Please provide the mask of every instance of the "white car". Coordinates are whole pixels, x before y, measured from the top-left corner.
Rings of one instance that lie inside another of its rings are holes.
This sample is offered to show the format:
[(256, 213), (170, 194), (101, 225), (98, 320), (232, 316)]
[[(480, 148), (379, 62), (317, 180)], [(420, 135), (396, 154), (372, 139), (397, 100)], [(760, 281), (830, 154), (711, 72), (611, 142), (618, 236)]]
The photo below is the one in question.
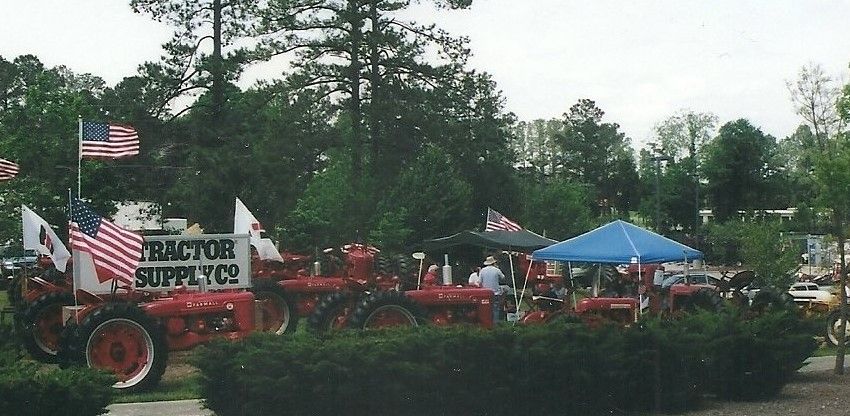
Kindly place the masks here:
[(798, 306), (809, 306), (813, 304), (828, 305), (837, 304), (838, 302), (836, 296), (832, 293), (830, 291), (821, 289), (817, 284), (813, 283), (799, 282), (800, 283), (795, 283), (789, 288), (788, 292), (794, 299)]

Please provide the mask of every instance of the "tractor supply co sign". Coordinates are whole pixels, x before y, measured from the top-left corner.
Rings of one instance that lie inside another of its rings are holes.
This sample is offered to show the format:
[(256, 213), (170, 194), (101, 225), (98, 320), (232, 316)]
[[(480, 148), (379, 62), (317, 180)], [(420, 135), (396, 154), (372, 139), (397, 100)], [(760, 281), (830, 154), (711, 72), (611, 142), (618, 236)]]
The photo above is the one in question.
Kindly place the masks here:
[(135, 274), (135, 288), (148, 291), (167, 291), (184, 285), (190, 289), (198, 289), (200, 275), (206, 276), (206, 289), (224, 289), (247, 288), (251, 286), (250, 253), (249, 235), (225, 234), (204, 235), (152, 236), (145, 237), (143, 248), (143, 257)]

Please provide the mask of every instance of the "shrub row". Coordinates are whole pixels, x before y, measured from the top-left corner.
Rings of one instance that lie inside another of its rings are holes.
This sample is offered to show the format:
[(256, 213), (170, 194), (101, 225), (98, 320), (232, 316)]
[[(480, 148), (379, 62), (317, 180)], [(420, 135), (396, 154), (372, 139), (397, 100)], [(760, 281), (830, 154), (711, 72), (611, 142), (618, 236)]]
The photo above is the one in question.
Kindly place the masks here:
[(0, 325), (0, 415), (33, 416), (41, 415), (62, 416), (92, 416), (106, 413), (105, 407), (111, 403), (114, 378), (110, 375), (94, 370), (86, 368), (62, 370), (48, 367), (33, 361), (24, 359), (24, 355), (19, 346), (10, 327), (6, 325)]
[(305, 334), (289, 338), (259, 334), (239, 343), (217, 342), (198, 350), (193, 361), (201, 370), (202, 393), (208, 406), (220, 416), (255, 414), (319, 415), (510, 415), (531, 413), (546, 414), (607, 414), (625, 411), (647, 411), (655, 408), (656, 398), (660, 398), (661, 410), (672, 412), (693, 408), (707, 392), (729, 400), (755, 400), (774, 396), (816, 347), (809, 327), (792, 313), (776, 311), (745, 321), (732, 310), (717, 314), (699, 314), (668, 321), (649, 319), (628, 328), (603, 327), (592, 330), (578, 322), (565, 321), (541, 327), (502, 326), (491, 331), (465, 327), (339, 333), (317, 338)]

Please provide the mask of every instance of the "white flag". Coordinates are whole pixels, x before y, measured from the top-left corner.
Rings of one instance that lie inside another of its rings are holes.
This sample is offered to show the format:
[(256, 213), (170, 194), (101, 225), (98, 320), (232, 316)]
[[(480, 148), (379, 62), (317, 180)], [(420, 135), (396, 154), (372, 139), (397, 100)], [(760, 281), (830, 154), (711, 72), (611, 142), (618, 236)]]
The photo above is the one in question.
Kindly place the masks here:
[(256, 248), (260, 259), (278, 261), (282, 263), (283, 259), (278, 251), (270, 239), (261, 237), (261, 232), (265, 231), (260, 223), (242, 202), (239, 198), (236, 198), (235, 205), (234, 230), (234, 234), (250, 234), (250, 244)]
[(25, 250), (35, 250), (41, 254), (50, 256), (56, 269), (61, 272), (65, 271), (67, 262), (71, 255), (65, 246), (55, 233), (47, 222), (23, 204), (21, 207), (23, 232), (23, 246)]

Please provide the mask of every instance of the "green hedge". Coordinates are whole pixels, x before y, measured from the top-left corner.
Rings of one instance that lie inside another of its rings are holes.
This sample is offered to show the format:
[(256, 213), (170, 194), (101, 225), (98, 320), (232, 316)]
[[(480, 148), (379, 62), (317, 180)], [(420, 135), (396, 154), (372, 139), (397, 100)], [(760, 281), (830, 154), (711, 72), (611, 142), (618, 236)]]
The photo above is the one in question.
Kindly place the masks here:
[(41, 415), (62, 416), (86, 416), (106, 413), (105, 407), (111, 402), (114, 379), (111, 375), (87, 368), (62, 370), (51, 368), (25, 358), (16, 341), (10, 326), (0, 325), (0, 415), (33, 416)]
[(716, 315), (698, 314), (671, 321), (647, 320), (628, 328), (605, 327), (592, 330), (580, 323), (564, 321), (541, 327), (504, 326), (492, 330), (464, 327), (341, 333), (318, 338), (305, 334), (290, 338), (259, 334), (239, 343), (217, 342), (199, 350), (193, 361), (201, 370), (202, 393), (208, 406), (220, 416), (252, 414), (319, 415), (511, 415), (531, 413), (542, 414), (603, 414), (654, 409), (656, 395), (660, 398), (661, 410), (673, 412), (694, 408), (707, 392), (725, 399), (750, 400), (773, 396), (816, 347), (808, 327), (792, 313), (778, 312), (743, 321), (733, 310)]

